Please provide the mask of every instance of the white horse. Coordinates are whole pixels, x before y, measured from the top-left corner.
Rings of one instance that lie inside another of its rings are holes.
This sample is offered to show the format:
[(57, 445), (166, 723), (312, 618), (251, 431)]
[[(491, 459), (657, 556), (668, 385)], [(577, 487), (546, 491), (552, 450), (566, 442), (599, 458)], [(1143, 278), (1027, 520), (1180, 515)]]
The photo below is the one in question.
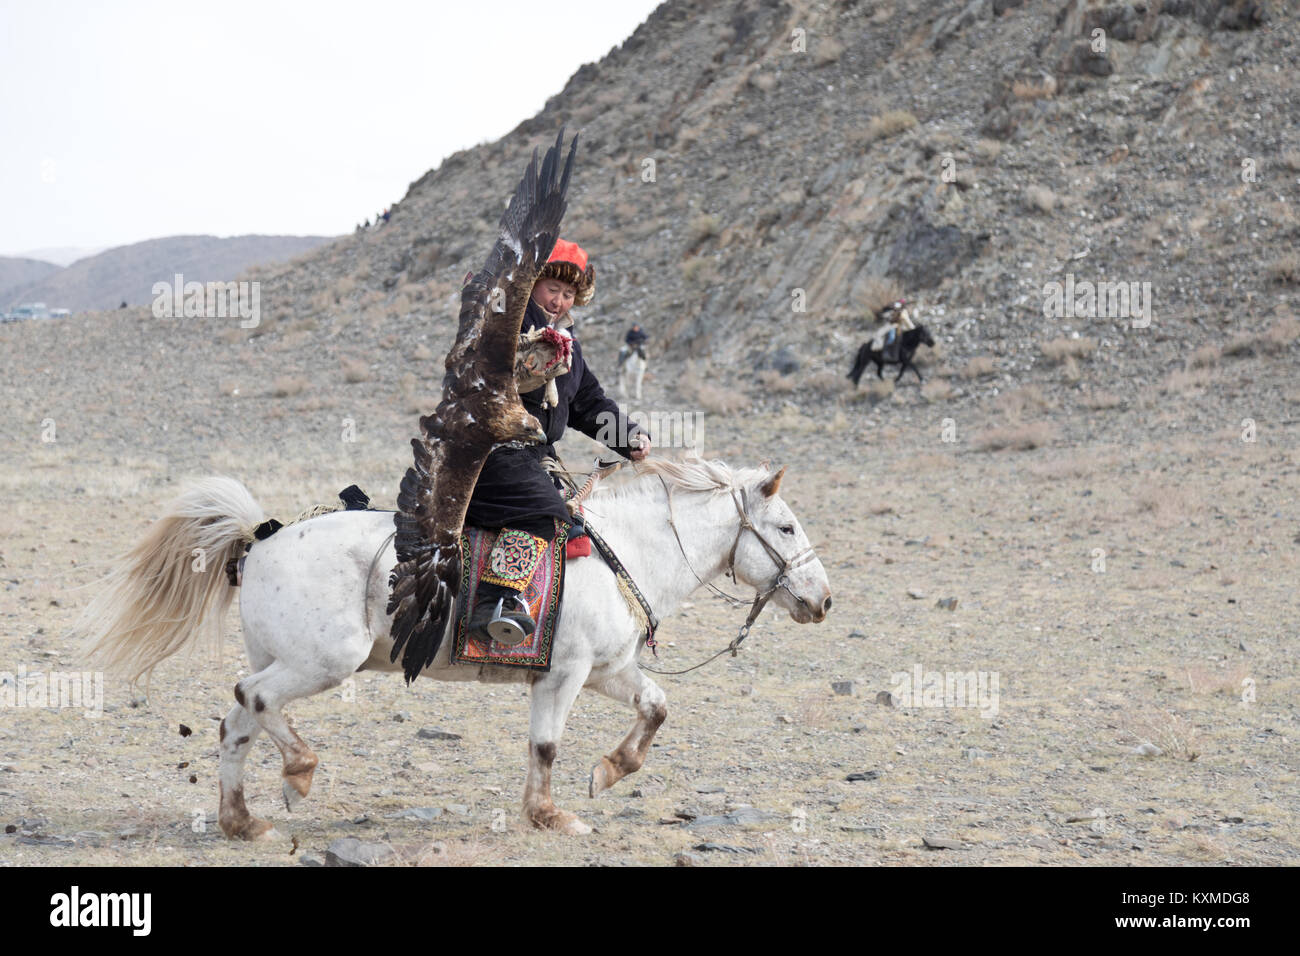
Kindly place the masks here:
[[(625, 398), (634, 397), (636, 401), (642, 400), (642, 381), (648, 363), (644, 355), (643, 348), (634, 348), (625, 345), (622, 349), (627, 350), (625, 359), (621, 349), (620, 358), (618, 385), (621, 396)], [(634, 392), (634, 396), (629, 396), (629, 382)]]
[[(287, 526), (251, 547), (243, 567), (239, 607), (251, 673), (234, 686), (235, 705), (220, 723), (220, 825), (229, 838), (255, 839), (273, 834), (272, 825), (249, 814), (243, 792), (243, 764), (257, 735), (264, 730), (283, 753), (283, 795), (289, 810), (308, 794), (318, 759), (282, 714), (288, 702), (326, 691), (360, 670), (401, 671), (390, 659), (387, 574), (395, 562), (392, 511), (338, 511)], [(783, 471), (732, 470), (721, 462), (650, 460), (637, 465), (635, 478), (597, 488), (584, 503), (590, 522), (615, 552), (657, 616), (666, 619), (691, 592), (733, 568), (738, 581), (766, 592), (799, 623), (823, 621), (832, 603), (827, 577), (799, 523), (778, 493)], [(449, 633), (423, 676), (444, 680), (529, 683), (532, 690), (528, 769), (523, 796), (524, 815), (534, 826), (577, 834), (591, 831), (577, 816), (554, 806), (551, 794), (551, 769), (570, 708), (584, 686), (631, 706), (638, 716), (626, 738), (595, 765), (589, 778), (591, 798), (641, 767), (666, 712), (664, 692), (637, 666), (644, 636), (606, 564), (596, 555), (569, 562), (550, 670), (542, 674), (520, 668), (448, 663), (453, 640)], [(87, 608), (84, 627), (95, 641), (92, 653), (135, 680), (205, 633), (219, 638), (221, 621), (234, 595), (224, 566), (240, 556), (265, 514), (242, 484), (231, 478), (212, 476), (183, 493), (133, 550), (114, 564), (104, 590)], [(196, 553), (206, 555), (206, 572), (194, 572)]]

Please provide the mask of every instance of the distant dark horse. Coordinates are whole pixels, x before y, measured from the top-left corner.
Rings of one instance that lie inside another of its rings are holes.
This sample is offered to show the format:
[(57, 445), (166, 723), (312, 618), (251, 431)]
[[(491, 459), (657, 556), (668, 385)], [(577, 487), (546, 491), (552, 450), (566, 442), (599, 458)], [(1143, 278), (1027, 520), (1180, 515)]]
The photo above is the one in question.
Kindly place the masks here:
[(898, 359), (887, 359), (881, 350), (872, 349), (870, 339), (861, 346), (857, 353), (854, 364), (848, 376), (857, 388), (861, 377), (870, 362), (876, 362), (878, 378), (883, 378), (883, 366), (887, 364), (900, 364), (900, 370), (894, 381), (898, 382), (909, 367), (914, 371), (919, 381), (923, 381), (923, 377), (911, 360), (921, 343), (934, 348), (935, 342), (924, 325), (918, 324), (915, 328), (902, 333), (898, 349)]

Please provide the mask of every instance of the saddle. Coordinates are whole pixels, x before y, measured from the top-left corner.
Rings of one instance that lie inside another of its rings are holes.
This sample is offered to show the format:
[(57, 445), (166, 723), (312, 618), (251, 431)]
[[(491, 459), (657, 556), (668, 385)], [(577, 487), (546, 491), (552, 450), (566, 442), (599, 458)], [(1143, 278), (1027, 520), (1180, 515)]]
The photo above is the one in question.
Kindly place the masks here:
[(511, 665), (546, 671), (550, 669), (554, 637), (563, 590), (566, 546), (568, 542), (568, 530), (563, 525), (541, 555), (531, 580), (522, 595), (536, 624), (535, 632), (521, 644), (509, 646), (471, 635), (469, 624), (480, 579), (487, 568), (492, 548), (497, 536), (495, 531), (472, 527), (465, 528), (460, 537), (461, 557), (461, 581), (455, 608), (451, 662), (458, 663)]

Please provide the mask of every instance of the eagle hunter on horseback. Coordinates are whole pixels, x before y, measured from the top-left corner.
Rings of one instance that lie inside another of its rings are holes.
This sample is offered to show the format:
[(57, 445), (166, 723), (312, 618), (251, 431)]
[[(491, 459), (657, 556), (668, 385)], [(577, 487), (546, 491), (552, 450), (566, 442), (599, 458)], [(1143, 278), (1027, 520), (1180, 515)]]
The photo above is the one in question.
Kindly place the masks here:
[[(591, 799), (640, 769), (667, 714), (666, 695), (638, 661), (658, 625), (691, 594), (725, 575), (756, 592), (748, 618), (730, 647), (733, 651), (770, 600), (799, 624), (824, 621), (831, 607), (830, 583), (807, 535), (779, 492), (785, 469), (739, 469), (718, 461), (646, 459), (648, 437), (620, 417), (614, 430), (604, 414), (615, 414), (567, 327), (569, 306), (591, 300), (594, 276), (584, 250), (558, 239), (577, 138), (564, 156), (563, 129), (540, 163), (536, 150), (499, 223), (499, 233), (482, 267), (462, 287), (458, 332), (447, 354), (441, 400), (412, 441), (413, 463), (402, 478), (395, 512), (370, 509), (356, 488), (343, 492), (346, 509), (313, 509), (280, 530), (241, 482), (214, 475), (187, 487), (128, 553), (114, 562), (80, 621), (94, 661), (136, 683), (173, 654), (221, 636), (224, 614), (237, 595), (249, 670), (234, 686), (234, 704), (219, 723), (219, 823), (227, 837), (251, 840), (276, 836), (271, 821), (254, 816), (245, 800), (245, 763), (260, 733), (281, 750), (283, 803), (291, 810), (309, 794), (319, 758), (287, 719), (286, 705), (340, 686), (360, 671), (393, 672), (443, 681), (518, 682), (529, 687), (528, 760), (521, 806), (530, 825), (574, 835), (591, 828), (552, 800), (552, 770), (570, 708), (586, 688), (631, 708), (636, 719), (625, 737), (593, 766), (586, 790)], [(624, 458), (641, 459), (626, 481), (585, 489), (587, 535), (604, 560), (562, 561), (570, 520), (558, 491), (542, 469), (544, 451), (571, 426), (592, 434), (599, 440), (617, 431)], [(485, 572), (498, 580), (495, 602), (481, 602), (477, 619), (489, 632), (535, 627), (533, 637), (514, 647), (474, 636), (469, 626), (477, 581)], [(530, 567), (535, 580), (526, 592), (538, 617), (524, 621), (515, 597)], [(503, 530), (516, 546), (490, 561), (494, 538), (472, 523)], [(533, 563), (538, 541), (552, 534), (544, 565)]]
[(901, 367), (895, 381), (900, 381), (907, 369), (911, 368), (919, 380), (923, 381), (920, 371), (911, 361), (920, 345), (935, 346), (935, 341), (924, 324), (913, 322), (904, 300), (900, 299), (888, 304), (873, 316), (878, 324), (869, 340), (862, 345), (856, 354), (853, 366), (846, 377), (857, 387), (863, 374), (870, 363), (876, 363), (878, 378), (883, 378), (883, 365), (897, 364)]
[[(531, 636), (536, 625), (522, 597), (547, 546), (555, 537), (557, 525), (573, 522), (558, 485), (543, 468), (543, 460), (556, 457), (554, 445), (571, 426), (594, 438), (623, 437), (629, 444), (609, 446), (617, 453), (633, 461), (644, 459), (649, 451), (649, 434), (623, 417), (616, 403), (607, 397), (583, 357), (580, 343), (572, 333), (571, 306), (586, 306), (594, 299), (594, 269), (585, 250), (573, 242), (558, 239), (532, 290), (521, 328), (523, 337), (538, 330), (554, 330), (569, 340), (568, 370), (553, 379), (555, 404), (548, 407), (545, 386), (519, 395), (526, 409), (541, 423), (546, 442), (528, 446), (511, 445), (494, 450), (485, 461), (466, 514), (466, 524), (498, 531), (485, 574), (481, 577), (470, 623), (471, 629), (505, 646), (517, 645)], [(616, 430), (608, 426), (614, 421), (620, 422)]]

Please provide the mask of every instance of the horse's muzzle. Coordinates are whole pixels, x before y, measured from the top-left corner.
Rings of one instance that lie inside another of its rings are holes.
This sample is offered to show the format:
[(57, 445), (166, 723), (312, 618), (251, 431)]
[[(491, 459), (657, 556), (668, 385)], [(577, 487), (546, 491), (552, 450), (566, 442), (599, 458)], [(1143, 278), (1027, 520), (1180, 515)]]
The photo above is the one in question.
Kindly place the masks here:
[(818, 603), (815, 599), (811, 601), (802, 597), (797, 598), (796, 611), (792, 616), (800, 623), (819, 623), (824, 621), (832, 605), (832, 599), (828, 590), (825, 597)]

